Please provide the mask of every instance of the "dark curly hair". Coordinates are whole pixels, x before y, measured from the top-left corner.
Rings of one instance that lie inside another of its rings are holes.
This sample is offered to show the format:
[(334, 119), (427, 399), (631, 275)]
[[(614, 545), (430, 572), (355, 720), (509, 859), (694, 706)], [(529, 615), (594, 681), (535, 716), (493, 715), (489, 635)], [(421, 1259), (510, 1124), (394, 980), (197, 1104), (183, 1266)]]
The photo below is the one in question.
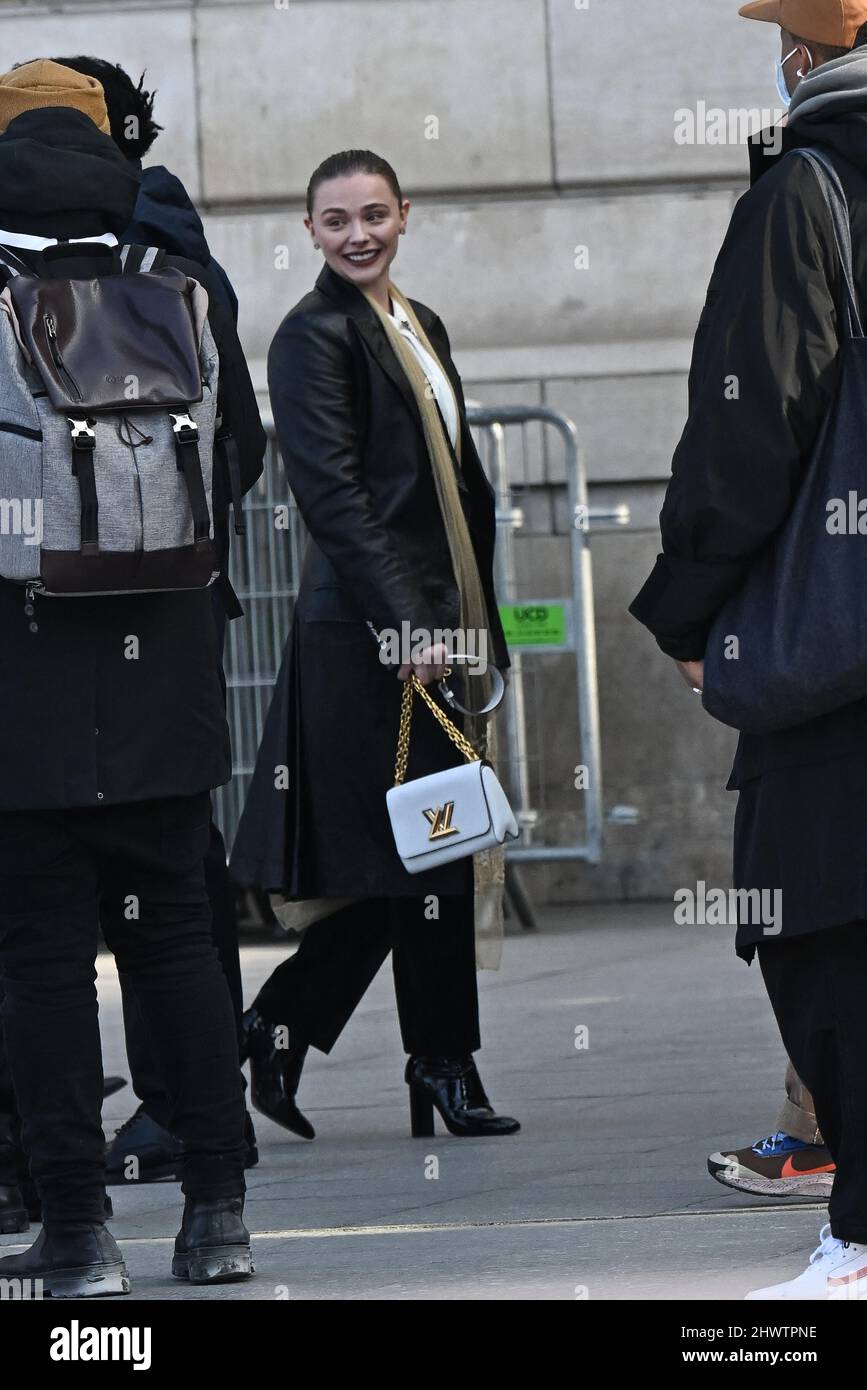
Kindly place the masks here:
[[(144, 71), (137, 84), (120, 65), (88, 56), (55, 58), (51, 60), (99, 81), (103, 87), (112, 137), (119, 148), (130, 159), (142, 159), (150, 149), (163, 127), (153, 120), (154, 94), (144, 90)], [(129, 117), (135, 118), (133, 133), (127, 133)]]
[(313, 204), (316, 190), (322, 182), (335, 178), (360, 173), (380, 175), (386, 180), (400, 205), (403, 196), (395, 171), (387, 161), (370, 150), (353, 150), (339, 152), (325, 159), (317, 168), (312, 175), (307, 188), (306, 201), (308, 216), (312, 215)]

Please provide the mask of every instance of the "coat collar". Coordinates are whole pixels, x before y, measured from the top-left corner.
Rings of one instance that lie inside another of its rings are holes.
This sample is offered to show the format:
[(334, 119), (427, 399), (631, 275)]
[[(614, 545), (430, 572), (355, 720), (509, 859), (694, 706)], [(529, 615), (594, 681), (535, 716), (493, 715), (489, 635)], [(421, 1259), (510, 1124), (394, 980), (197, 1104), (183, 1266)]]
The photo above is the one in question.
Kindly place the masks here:
[[(316, 288), (351, 318), (374, 358), (401, 394), (419, 430), (424, 438), (424, 426), (413, 391), (388, 339), (387, 335), (374, 309), (358, 287), (337, 273), (326, 262), (316, 281)], [(443, 346), (437, 345), (437, 354), (454, 390), (459, 406), (459, 428), (463, 430), (463, 417), (460, 407), (460, 382), (450, 356)], [(465, 491), (467, 485), (447, 432), (446, 439), (452, 455), (459, 487)]]
[(761, 176), (777, 163), (787, 153), (801, 143), (795, 131), (786, 126), (766, 130), (758, 133), (748, 141), (748, 148), (751, 186), (755, 184)]

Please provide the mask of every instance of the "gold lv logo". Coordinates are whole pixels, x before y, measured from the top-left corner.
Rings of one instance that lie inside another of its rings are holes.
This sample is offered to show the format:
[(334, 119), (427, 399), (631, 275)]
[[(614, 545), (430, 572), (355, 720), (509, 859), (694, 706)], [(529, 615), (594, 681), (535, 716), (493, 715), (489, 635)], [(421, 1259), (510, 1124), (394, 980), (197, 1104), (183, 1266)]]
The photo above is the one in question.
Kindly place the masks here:
[(452, 825), (451, 821), (454, 808), (454, 801), (448, 801), (442, 806), (435, 809), (429, 808), (422, 812), (431, 825), (431, 829), (428, 836), (429, 840), (445, 837), (455, 833), (459, 833), (458, 827)]

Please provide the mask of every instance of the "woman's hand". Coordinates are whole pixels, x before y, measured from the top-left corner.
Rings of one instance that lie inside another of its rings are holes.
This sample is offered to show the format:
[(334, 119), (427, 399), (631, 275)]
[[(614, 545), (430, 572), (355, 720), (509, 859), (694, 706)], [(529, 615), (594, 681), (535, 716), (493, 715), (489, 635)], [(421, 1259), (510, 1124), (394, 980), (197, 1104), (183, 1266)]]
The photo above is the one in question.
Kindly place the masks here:
[(703, 690), (704, 676), (704, 665), (703, 661), (677, 662), (677, 667), (686, 683), (693, 689)]
[(407, 663), (401, 666), (398, 673), (398, 678), (405, 681), (412, 671), (423, 686), (427, 686), (437, 680), (442, 679), (448, 664), (448, 653), (445, 644), (437, 643), (422, 650), (419, 655), (421, 659), (417, 662)]

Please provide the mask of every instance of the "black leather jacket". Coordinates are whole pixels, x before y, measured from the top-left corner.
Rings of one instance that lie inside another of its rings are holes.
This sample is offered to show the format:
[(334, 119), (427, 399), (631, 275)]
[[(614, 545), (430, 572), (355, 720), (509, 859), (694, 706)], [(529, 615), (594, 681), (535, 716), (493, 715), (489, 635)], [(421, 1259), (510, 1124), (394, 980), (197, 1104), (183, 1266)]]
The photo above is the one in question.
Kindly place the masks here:
[[(374, 310), (355, 286), (325, 265), (312, 291), (291, 310), (278, 329), (268, 357), (268, 379), (277, 433), (292, 490), (311, 537), (305, 561), (297, 611), (309, 616), (354, 618), (400, 631), (402, 622), (431, 631), (458, 627), (458, 598), (420, 415), (410, 386)], [(485, 475), (467, 423), (461, 382), (452, 362), (448, 337), (440, 319), (422, 303), (411, 301), (454, 388), (459, 405), (462, 467), (452, 454), (491, 620), (488, 660), (502, 668), (510, 664), (494, 595), (492, 566), (495, 534), (494, 492)]]

